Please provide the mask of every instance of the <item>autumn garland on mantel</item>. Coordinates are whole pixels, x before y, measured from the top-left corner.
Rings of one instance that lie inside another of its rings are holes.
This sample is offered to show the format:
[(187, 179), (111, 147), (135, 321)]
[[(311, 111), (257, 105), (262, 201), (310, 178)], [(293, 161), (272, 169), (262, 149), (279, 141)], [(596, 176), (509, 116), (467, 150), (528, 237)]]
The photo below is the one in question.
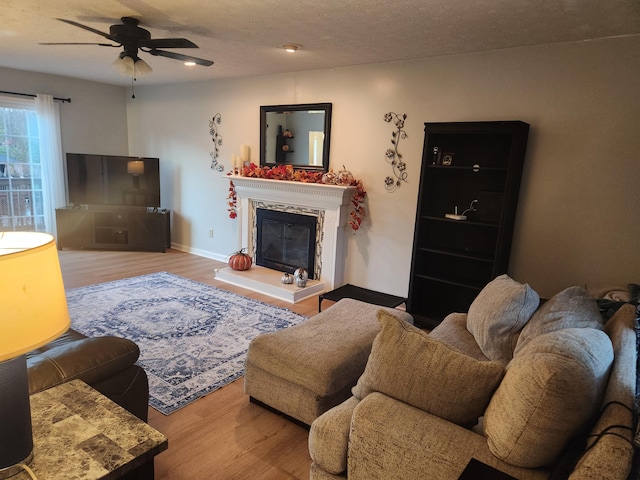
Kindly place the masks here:
[[(314, 183), (331, 185), (350, 186), (355, 186), (356, 190), (351, 201), (354, 207), (350, 214), (351, 220), (348, 222), (355, 233), (360, 227), (365, 214), (365, 210), (363, 205), (366, 194), (363, 186), (362, 181), (355, 179), (351, 173), (344, 169), (336, 173), (330, 171), (326, 173), (320, 172), (312, 172), (304, 170), (295, 170), (292, 165), (278, 165), (274, 167), (259, 167), (253, 163), (242, 168), (240, 175), (246, 177), (260, 178), (265, 179), (295, 181), (306, 183)], [(228, 205), (229, 217), (233, 219), (237, 218), (237, 197), (233, 180), (230, 180), (228, 199)]]

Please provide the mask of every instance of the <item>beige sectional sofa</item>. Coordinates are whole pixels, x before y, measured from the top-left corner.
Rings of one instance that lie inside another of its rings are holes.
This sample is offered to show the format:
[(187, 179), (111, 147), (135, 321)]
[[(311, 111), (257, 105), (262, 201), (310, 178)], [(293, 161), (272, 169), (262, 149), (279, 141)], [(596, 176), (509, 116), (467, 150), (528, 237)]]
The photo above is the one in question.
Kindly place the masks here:
[(453, 313), (429, 334), (383, 311), (377, 315), (382, 328), (375, 340), (364, 372), (353, 389), (353, 396), (316, 419), (310, 429), (311, 480), (357, 479), (368, 480), (459, 479), (473, 458), (495, 470), (498, 479), (501, 473), (519, 479), (626, 479), (630, 475), (634, 453), (636, 374), (637, 355), (635, 326), (636, 308), (626, 303), (604, 324), (594, 298), (582, 287), (569, 287), (541, 305), (534, 290), (504, 275), (489, 283), (474, 301), (467, 314)]

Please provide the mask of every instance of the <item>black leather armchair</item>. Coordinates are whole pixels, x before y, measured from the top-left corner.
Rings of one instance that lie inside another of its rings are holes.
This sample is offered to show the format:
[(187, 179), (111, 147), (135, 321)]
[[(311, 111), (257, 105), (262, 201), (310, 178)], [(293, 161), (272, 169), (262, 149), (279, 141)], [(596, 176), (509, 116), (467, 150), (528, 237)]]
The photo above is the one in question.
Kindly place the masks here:
[(27, 354), (27, 360), (30, 394), (35, 393), (74, 379), (82, 380), (142, 420), (147, 422), (148, 414), (148, 380), (145, 371), (135, 363), (139, 356), (139, 347), (132, 340), (111, 336), (89, 338), (71, 329), (59, 338), (42, 347)]

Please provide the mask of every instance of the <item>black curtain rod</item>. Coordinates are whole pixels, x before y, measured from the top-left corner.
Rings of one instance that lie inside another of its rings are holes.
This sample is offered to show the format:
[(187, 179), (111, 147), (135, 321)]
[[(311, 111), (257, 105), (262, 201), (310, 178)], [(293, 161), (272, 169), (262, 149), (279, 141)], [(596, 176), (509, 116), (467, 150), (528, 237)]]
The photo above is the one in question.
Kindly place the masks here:
[[(0, 91), (0, 94), (6, 94), (11, 95), (28, 97), (35, 98), (38, 96), (34, 94), (28, 94), (16, 92), (4, 91)], [(72, 99), (68, 98), (64, 98), (54, 97), (53, 96), (54, 100), (59, 101), (63, 103), (67, 102), (70, 103)]]

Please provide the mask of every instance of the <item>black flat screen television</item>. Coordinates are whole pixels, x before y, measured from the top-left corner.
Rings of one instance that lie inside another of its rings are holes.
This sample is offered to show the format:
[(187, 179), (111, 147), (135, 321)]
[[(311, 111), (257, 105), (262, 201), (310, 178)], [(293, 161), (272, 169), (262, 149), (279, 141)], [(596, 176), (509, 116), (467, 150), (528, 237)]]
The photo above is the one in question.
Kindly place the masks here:
[(154, 158), (66, 153), (68, 203), (72, 205), (93, 206), (103, 206), (160, 207), (160, 192), (159, 159)]

